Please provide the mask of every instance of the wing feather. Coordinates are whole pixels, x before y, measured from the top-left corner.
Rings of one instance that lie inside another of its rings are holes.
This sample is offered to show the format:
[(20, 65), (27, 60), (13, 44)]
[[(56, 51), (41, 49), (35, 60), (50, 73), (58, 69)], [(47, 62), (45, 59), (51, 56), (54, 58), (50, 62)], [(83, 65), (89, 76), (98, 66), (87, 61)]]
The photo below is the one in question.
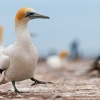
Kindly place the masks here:
[(0, 69), (7, 69), (9, 67), (10, 63), (9, 57), (5, 55), (2, 55), (0, 59)]

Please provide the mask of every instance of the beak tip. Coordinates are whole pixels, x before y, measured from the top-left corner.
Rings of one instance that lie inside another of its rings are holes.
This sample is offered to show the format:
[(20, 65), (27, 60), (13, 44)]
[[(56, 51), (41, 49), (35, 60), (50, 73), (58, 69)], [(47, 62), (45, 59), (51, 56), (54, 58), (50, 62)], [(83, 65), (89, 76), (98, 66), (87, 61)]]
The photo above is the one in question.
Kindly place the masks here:
[(47, 18), (50, 19), (50, 17)]

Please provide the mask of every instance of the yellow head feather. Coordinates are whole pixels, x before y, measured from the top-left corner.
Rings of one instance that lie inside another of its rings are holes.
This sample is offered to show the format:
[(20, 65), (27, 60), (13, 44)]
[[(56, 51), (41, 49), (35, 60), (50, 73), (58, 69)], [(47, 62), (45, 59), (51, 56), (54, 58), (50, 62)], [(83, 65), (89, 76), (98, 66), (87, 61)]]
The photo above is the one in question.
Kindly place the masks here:
[(68, 54), (69, 53), (65, 50), (62, 50), (59, 54), (59, 55), (61, 58), (65, 58)]
[(17, 22), (20, 22), (24, 17), (25, 19), (25, 15), (26, 16), (28, 11), (33, 11), (33, 9), (29, 8), (21, 8), (17, 13), (15, 18), (15, 22), (19, 23)]

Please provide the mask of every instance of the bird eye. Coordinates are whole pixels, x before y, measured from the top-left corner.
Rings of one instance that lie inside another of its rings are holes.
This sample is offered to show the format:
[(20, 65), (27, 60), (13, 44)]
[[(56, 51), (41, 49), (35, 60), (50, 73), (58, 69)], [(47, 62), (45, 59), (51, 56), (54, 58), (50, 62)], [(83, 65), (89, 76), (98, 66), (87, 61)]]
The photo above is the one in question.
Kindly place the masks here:
[(28, 17), (35, 14), (34, 12), (27, 12), (26, 18), (27, 17)]

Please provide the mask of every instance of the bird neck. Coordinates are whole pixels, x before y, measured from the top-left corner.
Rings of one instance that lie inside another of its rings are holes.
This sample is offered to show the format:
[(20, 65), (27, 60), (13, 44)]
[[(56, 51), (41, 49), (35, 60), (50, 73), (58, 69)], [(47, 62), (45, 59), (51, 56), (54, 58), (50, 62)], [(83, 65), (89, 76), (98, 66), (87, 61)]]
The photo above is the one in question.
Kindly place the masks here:
[(2, 37), (3, 36), (0, 36), (0, 45), (1, 47), (3, 45), (2, 40), (3, 42)]
[(63, 56), (65, 57), (59, 56), (61, 60), (63, 60), (67, 57)]
[(31, 44), (32, 43), (32, 39), (31, 38), (30, 33), (27, 27), (28, 27), (28, 22), (19, 22), (21, 23), (16, 23), (15, 25), (16, 39), (16, 43), (21, 44), (19, 45), (27, 46)]

